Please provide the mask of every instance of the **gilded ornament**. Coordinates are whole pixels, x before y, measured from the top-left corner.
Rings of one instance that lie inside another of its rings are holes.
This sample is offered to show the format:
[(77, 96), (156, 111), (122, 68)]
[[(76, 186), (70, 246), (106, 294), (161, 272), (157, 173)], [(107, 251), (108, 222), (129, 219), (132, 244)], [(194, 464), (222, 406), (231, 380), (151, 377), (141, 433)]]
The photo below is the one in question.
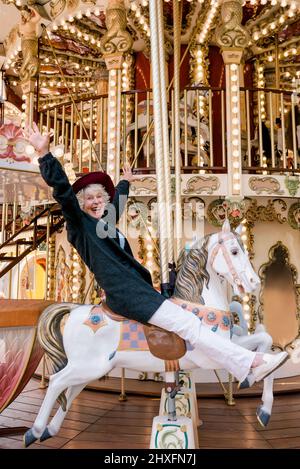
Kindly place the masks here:
[(216, 37), (218, 45), (223, 48), (226, 48), (230, 47), (235, 48), (245, 48), (249, 44), (250, 36), (246, 28), (241, 25), (243, 14), (242, 5), (240, 0), (225, 0), (222, 5), (221, 10), (221, 15), (223, 24), (216, 29)]
[(300, 183), (299, 176), (297, 175), (290, 175), (292, 176), (287, 175), (284, 182), (286, 187), (288, 191), (290, 196), (295, 197), (297, 193)]
[(297, 203), (292, 204), (289, 209), (288, 212), (288, 222), (290, 226), (294, 229), (299, 230), (300, 228), (300, 204), (299, 202), (295, 202)]
[(103, 55), (105, 56), (118, 53), (122, 54), (130, 50), (133, 44), (133, 40), (129, 32), (126, 30), (127, 26), (126, 10), (124, 6), (124, 2), (121, 0), (114, 1), (110, 3), (106, 10), (106, 23), (107, 31), (102, 37), (100, 41), (100, 49)]

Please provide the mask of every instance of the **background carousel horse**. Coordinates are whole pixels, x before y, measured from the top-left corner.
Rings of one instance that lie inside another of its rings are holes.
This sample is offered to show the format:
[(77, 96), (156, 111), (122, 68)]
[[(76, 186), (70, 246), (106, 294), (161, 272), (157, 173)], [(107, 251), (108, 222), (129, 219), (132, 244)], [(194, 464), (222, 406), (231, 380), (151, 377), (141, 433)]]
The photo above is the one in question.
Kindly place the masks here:
[[(116, 367), (128, 368), (139, 371), (165, 372), (165, 362), (150, 354), (143, 330), (143, 326), (135, 321), (128, 320), (118, 321), (113, 311), (108, 314), (107, 306), (57, 304), (46, 308), (39, 321), (38, 334), (41, 345), (53, 362), (55, 373), (50, 377), (48, 390), (32, 428), (24, 436), (24, 442), (27, 447), (39, 438), (43, 441), (57, 434), (73, 400), (90, 381), (100, 378)], [(179, 261), (180, 267), (177, 278), (173, 301), (197, 315), (204, 326), (230, 340), (232, 325), (227, 296), (227, 280), (239, 294), (252, 291), (259, 285), (259, 280), (253, 269), (237, 233), (231, 233), (229, 222), (226, 220), (220, 233), (215, 233), (207, 236), (200, 242), (198, 241), (188, 253), (184, 252)], [(187, 352), (179, 361), (181, 370), (201, 368), (214, 370), (218, 368), (218, 364), (187, 344)], [(54, 404), (58, 398), (61, 406), (47, 426), (48, 420)], [(62, 329), (62, 319), (66, 319)]]
[[(198, 122), (197, 118), (193, 112), (194, 101), (196, 98), (196, 90), (188, 90), (187, 93), (186, 109), (187, 131), (187, 150), (188, 154), (194, 156), (198, 154), (197, 137)], [(127, 136), (136, 129), (140, 133), (139, 146), (147, 131), (147, 101), (145, 100), (138, 103), (137, 118), (137, 128), (135, 121), (126, 127), (126, 132)], [(199, 120), (199, 138), (201, 143), (200, 154), (205, 164), (209, 163), (209, 159), (206, 152), (203, 148), (209, 146), (209, 129), (205, 122)], [(149, 163), (150, 167), (154, 167), (155, 163), (155, 156), (154, 135), (153, 130), (150, 132), (149, 143), (145, 142), (143, 148), (144, 157), (147, 158), (147, 145), (149, 149)], [(181, 133), (183, 133), (185, 129), (185, 104), (183, 96), (180, 101), (180, 123)], [(153, 118), (153, 103), (150, 99), (148, 106), (149, 109), (148, 124), (149, 126)], [(185, 147), (184, 139), (183, 138), (180, 146), (182, 151), (184, 151)], [(170, 149), (172, 140), (170, 136)], [(168, 119), (171, 121), (171, 114)]]

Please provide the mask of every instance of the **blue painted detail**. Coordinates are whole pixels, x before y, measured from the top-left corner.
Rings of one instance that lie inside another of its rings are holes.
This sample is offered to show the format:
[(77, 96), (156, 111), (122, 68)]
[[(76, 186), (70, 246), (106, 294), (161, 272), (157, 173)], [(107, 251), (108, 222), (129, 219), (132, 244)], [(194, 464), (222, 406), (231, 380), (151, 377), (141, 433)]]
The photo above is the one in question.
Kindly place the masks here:
[(199, 312), (199, 308), (194, 308), (192, 311), (193, 314), (197, 315)]
[(99, 324), (99, 323), (101, 319), (99, 315), (92, 315), (90, 319), (92, 323), (92, 324), (96, 325)]
[(212, 331), (215, 332), (217, 331), (218, 327), (218, 325), (216, 325), (212, 327)]
[(116, 351), (112, 352), (109, 356), (109, 360), (113, 359), (116, 353)]
[(32, 429), (29, 429), (24, 435), (23, 439), (24, 443), (24, 445), (26, 448), (35, 442), (38, 438), (35, 437), (32, 431)]
[(207, 319), (210, 321), (215, 321), (216, 319), (216, 314), (213, 312), (209, 312), (207, 315)]
[(180, 306), (184, 309), (188, 308), (187, 307), (187, 304), (183, 304)]
[(269, 414), (261, 408), (263, 407), (261, 406), (260, 405), (257, 409), (257, 410), (256, 414), (260, 424), (264, 427), (265, 427), (268, 425), (270, 418), (270, 414)]
[(124, 332), (123, 335), (123, 339), (126, 340), (130, 340), (130, 333), (128, 332)]
[(250, 384), (247, 377), (246, 377), (244, 381), (239, 384), (239, 389), (246, 389), (250, 387)]
[(40, 440), (41, 442), (46, 440), (52, 437), (52, 436), (49, 431), (48, 428), (47, 426), (43, 433), (41, 437), (40, 436)]
[(145, 336), (143, 332), (138, 332), (138, 340), (144, 340), (145, 338)]
[(130, 347), (133, 348), (138, 348), (138, 342), (136, 340), (132, 340), (130, 344)]
[(222, 323), (223, 321), (224, 326), (229, 327), (231, 322), (229, 318), (227, 318), (229, 317), (224, 315), (222, 318)]
[(133, 323), (131, 324), (130, 325), (130, 331), (134, 331), (133, 332), (137, 331), (137, 328), (138, 324), (137, 323)]

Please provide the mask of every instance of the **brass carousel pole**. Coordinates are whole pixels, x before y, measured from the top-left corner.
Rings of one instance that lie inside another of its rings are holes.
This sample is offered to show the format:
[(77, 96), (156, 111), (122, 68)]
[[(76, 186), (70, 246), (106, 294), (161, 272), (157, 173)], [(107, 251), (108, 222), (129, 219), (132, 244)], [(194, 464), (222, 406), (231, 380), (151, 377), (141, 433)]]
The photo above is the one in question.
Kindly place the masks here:
[(173, 149), (175, 157), (175, 214), (175, 259), (178, 259), (180, 253), (182, 248), (182, 218), (181, 195), (181, 163), (180, 140), (180, 56), (181, 34), (180, 35), (182, 16), (182, 2), (179, 4), (177, 0), (173, 0), (174, 30), (174, 115), (174, 131), (175, 135), (174, 140), (174, 147)]
[[(108, 117), (107, 128), (107, 172), (115, 183), (119, 182), (120, 172), (120, 154), (121, 114), (121, 73), (124, 54), (130, 50), (133, 43), (133, 39), (126, 29), (127, 21), (125, 5), (123, 0), (110, 0), (106, 10), (106, 23), (107, 31), (102, 37), (100, 41), (100, 49), (103, 55), (108, 71), (108, 96), (107, 113)], [(121, 385), (121, 391), (120, 400), (126, 400), (125, 387), (125, 370), (122, 368)]]
[[(240, 82), (240, 67), (244, 50), (249, 42), (249, 34), (245, 27), (241, 25), (243, 14), (241, 0), (224, 0), (221, 7), (221, 24), (216, 30), (216, 39), (219, 46), (221, 47), (223, 59), (225, 64), (226, 82), (226, 112), (227, 146), (228, 184), (228, 199), (239, 201), (243, 198), (242, 191), (242, 187), (241, 168), (242, 164), (241, 145), (241, 117)], [(232, 375), (229, 374), (228, 384), (227, 401), (227, 405), (234, 405), (232, 386)], [(228, 22), (227, 17), (233, 18), (233, 22)]]
[[(49, 268), (49, 255), (50, 233), (50, 220), (51, 214), (49, 209), (47, 213), (47, 221), (46, 242), (46, 255), (45, 284), (45, 288), (44, 299), (47, 300), (49, 296), (48, 297), (49, 278), (48, 280)], [(47, 387), (45, 379), (46, 373), (46, 356), (44, 353), (42, 360), (42, 372), (40, 385), (39, 387), (43, 389)]]

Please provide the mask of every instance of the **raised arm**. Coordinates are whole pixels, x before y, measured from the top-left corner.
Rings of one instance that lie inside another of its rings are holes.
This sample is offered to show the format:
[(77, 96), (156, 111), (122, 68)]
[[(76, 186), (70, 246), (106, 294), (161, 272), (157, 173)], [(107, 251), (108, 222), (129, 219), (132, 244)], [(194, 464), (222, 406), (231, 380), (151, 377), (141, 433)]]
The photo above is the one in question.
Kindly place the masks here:
[(40, 157), (39, 159), (40, 171), (43, 178), (48, 185), (53, 188), (53, 196), (60, 205), (61, 206), (63, 215), (67, 222), (78, 223), (81, 217), (81, 210), (76, 195), (75, 195), (64, 170), (60, 163), (49, 151), (49, 134), (41, 135), (35, 123), (34, 123), (33, 128), (27, 130), (28, 139), (38, 153)]
[(135, 178), (132, 172), (131, 168), (129, 164), (125, 164), (123, 168), (123, 175), (120, 181), (116, 187), (116, 192), (112, 204), (114, 205), (116, 212), (116, 224), (119, 220), (126, 206), (127, 201), (129, 193), (130, 182), (132, 182)]

